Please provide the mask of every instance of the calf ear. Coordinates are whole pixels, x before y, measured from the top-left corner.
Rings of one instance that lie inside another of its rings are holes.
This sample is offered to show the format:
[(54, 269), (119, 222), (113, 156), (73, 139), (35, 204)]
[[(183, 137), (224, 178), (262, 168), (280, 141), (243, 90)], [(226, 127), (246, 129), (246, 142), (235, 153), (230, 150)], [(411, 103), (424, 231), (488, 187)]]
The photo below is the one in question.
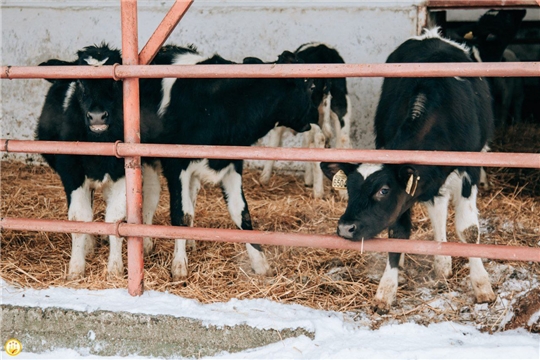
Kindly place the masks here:
[[(39, 64), (38, 66), (63, 66), (76, 65), (76, 62), (69, 62), (61, 60), (55, 59), (51, 59), (46, 61)], [(44, 79), (52, 83), (60, 82), (65, 81), (71, 82), (73, 80), (63, 79)]]
[(257, 58), (253, 57), (247, 57), (243, 59), (243, 64), (263, 64), (265, 63), (261, 60)]
[(321, 162), (320, 165), (321, 170), (322, 170), (326, 177), (327, 177), (331, 180), (338, 171), (342, 170), (347, 176), (358, 168), (359, 164), (343, 163), (337, 163)]
[(298, 63), (299, 61), (295, 54), (289, 51), (284, 51), (283, 53), (279, 55), (277, 62), (279, 64), (294, 63)]
[(419, 173), (417, 169), (408, 165), (404, 165), (399, 170), (399, 178), (400, 182), (405, 188), (405, 192), (411, 196), (415, 195), (420, 179)]

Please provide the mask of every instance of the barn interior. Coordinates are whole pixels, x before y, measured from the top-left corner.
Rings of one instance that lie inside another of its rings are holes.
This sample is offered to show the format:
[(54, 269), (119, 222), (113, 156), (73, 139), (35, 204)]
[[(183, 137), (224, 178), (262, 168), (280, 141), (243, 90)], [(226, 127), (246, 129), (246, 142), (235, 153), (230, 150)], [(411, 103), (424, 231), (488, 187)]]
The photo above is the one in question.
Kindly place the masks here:
[[(387, 315), (371, 312), (373, 298), (386, 263), (386, 254), (281, 246), (265, 246), (265, 252), (275, 275), (271, 277), (256, 276), (250, 268), (247, 254), (242, 244), (198, 242), (196, 248), (189, 252), (189, 276), (183, 281), (172, 282), (170, 271), (174, 242), (167, 239), (155, 239), (155, 250), (145, 261), (145, 288), (174, 294), (206, 303), (227, 301), (234, 298), (241, 299), (265, 298), (284, 303), (295, 303), (319, 309), (356, 313), (374, 329), (389, 322), (426, 324), (439, 321), (454, 321), (473, 324), (484, 331), (495, 332), (522, 326), (519, 319), (503, 323), (510, 303), (521, 306), (529, 312), (539, 311), (538, 292), (531, 291), (540, 285), (540, 263), (496, 260), (484, 260), (498, 298), (494, 304), (476, 306), (468, 278), (468, 264), (465, 258), (453, 258), (453, 276), (443, 281), (434, 278), (431, 256), (407, 255), (401, 276), (397, 304)], [(107, 275), (108, 241), (106, 237), (99, 237), (94, 255), (87, 258), (86, 276), (82, 279), (70, 281), (66, 278), (70, 254), (71, 234), (2, 230), (1, 238), (2, 254), (0, 269), (1, 277), (15, 286), (39, 288), (54, 286), (90, 289), (127, 288), (127, 275), (114, 279)], [(244, 192), (250, 208), (255, 230), (315, 234), (335, 234), (336, 224), (346, 205), (326, 180), (324, 198), (315, 200), (310, 188), (304, 186), (302, 175), (297, 168), (276, 170), (268, 185), (259, 184), (259, 165), (255, 164), (244, 172)], [(536, 248), (540, 246), (540, 169), (486, 168), (491, 187), (480, 191), (478, 202), (481, 224), (482, 242), (487, 244), (524, 246)], [(67, 206), (59, 177), (37, 157), (10, 157), (3, 153), (0, 176), (1, 190), (1, 217), (66, 220)], [(515, 112), (499, 122), (490, 151), (501, 152), (540, 153), (540, 77), (522, 79), (521, 83), (522, 104), (517, 122)], [(219, 187), (204, 185), (199, 194), (194, 223), (196, 227), (234, 229), (235, 225), (229, 216)], [(530, 9), (518, 34), (509, 47), (520, 61), (540, 62), (540, 9)], [(432, 11), (430, 17), (447, 34), (472, 22), (479, 10)], [(427, 211), (417, 204), (413, 210), (413, 239), (430, 240), (433, 236)], [(166, 185), (162, 180), (162, 192), (154, 224), (170, 225), (168, 206), (169, 200)], [(96, 214), (95, 221), (103, 221), (104, 204), (100, 193), (96, 192), (94, 205)], [(448, 241), (458, 241), (453, 228), (453, 211), (449, 212)], [(371, 143), (362, 137), (368, 130), (356, 130), (358, 148)], [(540, 332), (539, 323), (528, 327), (529, 331)], [(124, 244), (124, 264), (128, 261)]]

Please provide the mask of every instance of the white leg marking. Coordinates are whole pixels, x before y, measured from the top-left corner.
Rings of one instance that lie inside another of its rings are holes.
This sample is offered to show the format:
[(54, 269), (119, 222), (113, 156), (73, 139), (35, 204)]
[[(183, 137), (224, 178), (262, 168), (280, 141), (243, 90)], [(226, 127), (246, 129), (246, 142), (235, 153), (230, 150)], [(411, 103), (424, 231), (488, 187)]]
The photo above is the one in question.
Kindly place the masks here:
[[(192, 201), (193, 207), (193, 211), (195, 212), (198, 194), (199, 190), (200, 190), (201, 184), (200, 179), (196, 176), (192, 175), (190, 183), (190, 196)], [(196, 244), (195, 240), (187, 240), (187, 246), (191, 251), (195, 251), (196, 249)], [(193, 226), (193, 222), (192, 224), (189, 226)]]
[[(239, 228), (242, 229), (242, 213), (247, 206), (242, 197), (242, 177), (232, 168), (224, 177), (221, 183), (227, 198), (227, 206), (232, 219)], [(270, 267), (263, 252), (256, 249), (250, 244), (246, 244), (246, 248), (251, 261), (251, 265), (256, 274), (269, 275), (270, 273)]]
[[(318, 131), (320, 131), (319, 125), (312, 124), (311, 129), (303, 133), (303, 137), (302, 148), (311, 148), (314, 140), (313, 140), (315, 132), (316, 132), (315, 128), (318, 128)], [(312, 168), (313, 170), (312, 164), (308, 162), (304, 162), (304, 182), (306, 186), (313, 186), (313, 173)]]
[[(428, 202), (424, 203), (428, 212), (431, 222), (434, 234), (434, 240), (440, 242), (447, 242), (446, 229), (448, 207), (450, 195), (447, 189), (443, 186), (440, 190), (442, 196), (438, 196), (433, 199), (433, 204)], [(452, 274), (452, 261), (450, 256), (434, 255), (434, 268), (436, 276), (440, 278), (449, 278)]]
[(246, 205), (242, 197), (242, 179), (241, 175), (231, 168), (228, 173), (224, 176), (221, 183), (227, 199), (226, 199), (229, 212), (232, 219), (238, 228), (242, 229), (242, 211), (245, 209)]
[[(314, 198), (322, 198), (324, 194), (324, 190), (323, 183), (324, 175), (320, 167), (320, 162), (307, 163), (310, 164), (312, 168), (313, 190)], [(325, 136), (319, 127), (313, 127), (314, 132), (313, 137), (313, 144), (309, 147), (324, 149), (325, 147)]]
[(265, 255), (263, 252), (256, 249), (250, 244), (246, 244), (246, 248), (251, 261), (251, 265), (256, 274), (265, 275), (270, 276), (271, 274), (270, 267), (268, 263)]
[[(125, 219), (126, 215), (126, 187), (125, 176), (114, 182), (105, 182), (103, 189), (103, 195), (107, 205), (106, 204), (105, 221), (108, 222), (116, 222)], [(108, 276), (123, 276), (123, 271), (122, 248), (123, 238), (109, 235), (110, 249), (108, 263)]]
[[(269, 143), (270, 141), (269, 147), (280, 147), (282, 144), (282, 139), (284, 131), (286, 128), (282, 126), (279, 126), (270, 131), (270, 138)], [(263, 169), (260, 178), (260, 182), (263, 184), (267, 184), (269, 181), (271, 176), (275, 161), (273, 160), (265, 161)]]
[[(161, 188), (161, 186), (158, 172), (151, 165), (144, 164), (142, 169), (143, 181), (143, 220), (144, 224), (151, 225), (152, 223), (154, 214), (158, 205)], [(145, 256), (151, 254), (153, 247), (153, 242), (151, 237), (144, 237), (143, 242), (144, 252)]]
[[(191, 227), (193, 226), (194, 212), (194, 205), (192, 197), (191, 199), (192, 190), (191, 186), (192, 180), (196, 175), (192, 174), (192, 172), (187, 170), (181, 170), (180, 179), (182, 188), (181, 192), (182, 200), (182, 210), (185, 217), (188, 217), (189, 224), (186, 224)], [(175, 248), (171, 271), (174, 281), (177, 281), (187, 276), (187, 271), (188, 261), (186, 251), (186, 239), (176, 239), (175, 244)]]
[[(487, 191), (491, 188), (491, 184), (483, 167), (481, 167), (480, 170), (480, 176), (479, 185), (486, 191)], [(490, 149), (488, 145), (485, 145), (483, 149), (482, 148), (482, 152), (488, 152)]]
[[(478, 191), (477, 186), (472, 186), (470, 198), (463, 198), (460, 193), (456, 193), (454, 199), (456, 232), (461, 242), (468, 243), (479, 243), (480, 239), (478, 216), (478, 212), (476, 204), (477, 193)], [(480, 303), (485, 302), (490, 302), (495, 301), (496, 297), (492, 289), (488, 274), (485, 269), (480, 258), (469, 258), (471, 283), (476, 297), (476, 301)]]
[[(85, 257), (88, 252), (93, 249), (94, 241), (93, 237), (89, 234), (84, 234), (72, 233), (72, 248), (71, 257), (69, 265), (68, 280), (72, 280), (80, 278), (84, 276), (85, 266)], [(92, 194), (89, 181), (86, 179), (82, 186), (75, 190), (70, 195), (70, 205), (68, 211), (68, 219), (74, 221), (82, 221), (89, 222), (93, 220), (92, 199)]]
[(172, 271), (173, 281), (178, 281), (183, 278), (187, 277), (188, 271), (187, 273), (188, 260), (186, 252), (186, 240), (180, 239), (176, 239), (175, 244), (174, 255), (172, 265)]
[(384, 312), (388, 311), (395, 299), (397, 291), (398, 283), (398, 268), (391, 268), (388, 260), (386, 267), (378, 287), (375, 298), (375, 306), (380, 310)]

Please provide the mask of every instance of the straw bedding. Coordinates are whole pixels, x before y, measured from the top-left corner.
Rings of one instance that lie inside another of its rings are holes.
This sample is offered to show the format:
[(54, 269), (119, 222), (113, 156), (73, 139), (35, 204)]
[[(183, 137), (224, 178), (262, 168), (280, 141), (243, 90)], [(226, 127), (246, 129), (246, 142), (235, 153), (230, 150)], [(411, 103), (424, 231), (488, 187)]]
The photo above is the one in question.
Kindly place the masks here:
[[(156, 239), (154, 253), (145, 259), (145, 289), (169, 292), (206, 303), (227, 301), (231, 299), (265, 298), (284, 303), (296, 303), (319, 309), (352, 312), (357, 320), (375, 328), (384, 323), (413, 321), (420, 323), (451, 320), (472, 323), (487, 331), (498, 331), (509, 325), (513, 310), (507, 305), (515, 303), (539, 284), (540, 264), (492, 260), (487, 260), (485, 264), (500, 298), (492, 305), (475, 305), (468, 277), (467, 259), (453, 258), (454, 274), (450, 279), (440, 281), (433, 277), (431, 256), (406, 255), (405, 269), (401, 272), (397, 303), (388, 315), (380, 316), (371, 312), (371, 303), (386, 262), (386, 254), (280, 246), (265, 246), (265, 252), (275, 274), (271, 277), (258, 277), (251, 271), (244, 245), (198, 242), (196, 249), (188, 252), (190, 273), (185, 281), (172, 282), (170, 272), (174, 242), (166, 239)], [(70, 234), (44, 233), (2, 230), (1, 276), (10, 283), (25, 287), (42, 288), (53, 286), (98, 289), (127, 287), (127, 274), (122, 278), (107, 278), (108, 243), (106, 237), (98, 239), (95, 254), (87, 258), (86, 278), (67, 282), (66, 277), (71, 248)], [(318, 200), (312, 197), (311, 189), (304, 187), (301, 176), (274, 174), (269, 185), (263, 186), (258, 183), (259, 170), (249, 169), (244, 172), (244, 189), (252, 216), (254, 228), (258, 230), (298, 233), (334, 234), (337, 222), (346, 205), (326, 182), (326, 198)], [(481, 191), (478, 203), (483, 243), (539, 247), (540, 243), (540, 170), (487, 169), (493, 187), (488, 191)], [(51, 219), (67, 219), (67, 209), (64, 192), (58, 176), (47, 166), (5, 160), (1, 165), (1, 217), (21, 217)], [(214, 228), (235, 228), (218, 187), (204, 185), (199, 193), (194, 226)], [(497, 138), (492, 147), (495, 151), (540, 152), (540, 126), (522, 126), (507, 130), (504, 138)], [(413, 210), (413, 234), (410, 238), (432, 240), (429, 218), (423, 207), (416, 205)], [(168, 224), (168, 193), (163, 182), (160, 202), (155, 218), (155, 224)], [(95, 193), (96, 220), (103, 221), (104, 204), (100, 192)], [(453, 229), (453, 211), (449, 212), (448, 241), (458, 241)], [(124, 264), (127, 264), (126, 251), (124, 244)]]

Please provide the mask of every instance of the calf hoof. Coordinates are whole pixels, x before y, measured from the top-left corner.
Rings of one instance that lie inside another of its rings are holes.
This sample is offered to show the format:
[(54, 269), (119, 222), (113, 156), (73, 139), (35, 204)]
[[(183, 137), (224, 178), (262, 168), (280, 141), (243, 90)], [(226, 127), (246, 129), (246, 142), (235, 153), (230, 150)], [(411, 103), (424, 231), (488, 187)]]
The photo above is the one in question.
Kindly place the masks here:
[(84, 276), (84, 269), (83, 267), (82, 271), (72, 271), (70, 270), (67, 276), (67, 280), (70, 281), (78, 280), (83, 278)]
[(436, 278), (441, 279), (447, 279), (451, 277), (452, 275), (452, 260), (450, 256), (435, 256), (434, 263), (434, 269)]
[(188, 273), (187, 268), (187, 264), (186, 264), (182, 262), (177, 262), (179, 263), (173, 263), (171, 271), (173, 281), (181, 281), (185, 279), (187, 277)]
[(269, 277), (274, 275), (273, 271), (267, 263), (263, 264), (252, 264), (252, 268), (254, 272), (258, 275), (267, 276)]
[(191, 251), (195, 251), (197, 246), (195, 240), (187, 240), (186, 245), (187, 248)]
[(476, 303), (491, 303), (495, 301), (497, 296), (495, 294), (492, 290), (490, 285), (487, 285), (487, 288), (483, 288), (481, 292), (479, 288), (476, 292), (475, 290)]
[(119, 278), (123, 277), (124, 270), (123, 265), (122, 263), (116, 262), (112, 262), (114, 263), (108, 265), (108, 273), (107, 275), (109, 279)]
[(148, 256), (152, 253), (154, 245), (152, 239), (150, 238), (146, 238), (146, 236), (143, 240), (143, 246), (144, 256)]
[(381, 300), (377, 299), (375, 299), (372, 308), (373, 312), (379, 314), (379, 315), (383, 315), (387, 314), (390, 310), (391, 308), (391, 304), (389, 304)]
[(84, 277), (85, 269), (85, 261), (81, 262), (73, 261), (73, 258), (71, 262), (70, 260), (68, 275), (67, 276), (67, 280), (71, 281), (80, 279)]

